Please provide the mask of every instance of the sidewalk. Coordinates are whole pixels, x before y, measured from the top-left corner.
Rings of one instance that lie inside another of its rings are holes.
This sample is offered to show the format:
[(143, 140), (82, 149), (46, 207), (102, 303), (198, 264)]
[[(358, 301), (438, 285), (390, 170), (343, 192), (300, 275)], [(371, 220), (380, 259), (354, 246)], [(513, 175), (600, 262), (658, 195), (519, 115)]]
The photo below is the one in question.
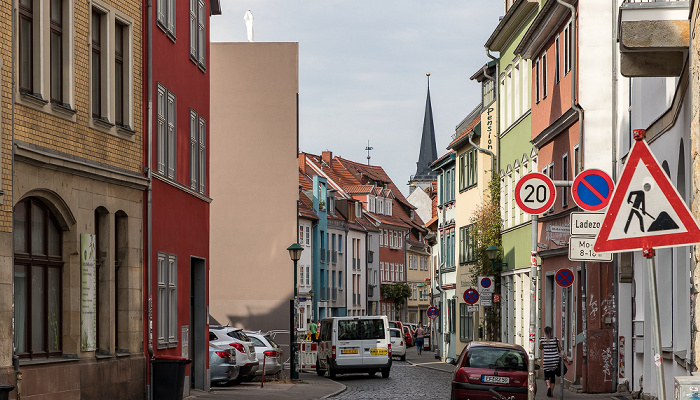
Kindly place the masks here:
[(288, 400), (302, 400), (323, 399), (339, 393), (345, 390), (345, 385), (329, 379), (317, 376), (317, 373), (301, 373), (299, 382), (292, 383), (270, 382), (266, 382), (262, 389), (259, 382), (242, 383), (238, 385), (229, 387), (221, 386), (213, 387), (210, 392), (196, 391), (192, 391), (187, 399), (189, 400), (234, 399), (246, 399), (255, 400), (259, 399)]
[[(454, 371), (455, 367), (440, 360), (435, 358), (435, 352), (423, 351), (421, 355), (418, 355), (415, 347), (410, 347), (406, 353), (406, 361), (410, 364), (426, 368), (443, 371), (450, 374)], [(563, 390), (563, 398), (571, 400), (632, 400), (631, 394), (627, 393), (606, 393), (596, 394), (578, 393), (575, 386), (571, 385)], [(553, 397), (550, 398), (546, 396), (547, 388), (545, 381), (541, 379), (537, 379), (537, 387), (536, 400), (556, 400), (562, 398), (561, 383), (560, 378), (557, 378), (557, 384), (554, 390)]]

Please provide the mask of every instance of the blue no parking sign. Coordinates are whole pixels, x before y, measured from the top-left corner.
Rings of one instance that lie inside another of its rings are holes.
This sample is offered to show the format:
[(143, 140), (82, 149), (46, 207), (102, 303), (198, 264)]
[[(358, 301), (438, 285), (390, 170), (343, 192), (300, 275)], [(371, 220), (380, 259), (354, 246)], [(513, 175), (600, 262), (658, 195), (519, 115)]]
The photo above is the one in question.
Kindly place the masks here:
[(473, 288), (468, 288), (464, 293), (463, 297), (465, 302), (469, 304), (474, 304), (478, 302), (479, 298), (479, 294), (477, 290)]
[(572, 185), (572, 196), (575, 203), (584, 210), (591, 211), (599, 211), (607, 206), (614, 190), (614, 183), (606, 172), (596, 169), (589, 169), (580, 173), (575, 179)]
[(563, 288), (568, 287), (572, 285), (574, 281), (574, 274), (570, 269), (564, 268), (558, 270), (555, 276), (555, 279), (558, 285)]

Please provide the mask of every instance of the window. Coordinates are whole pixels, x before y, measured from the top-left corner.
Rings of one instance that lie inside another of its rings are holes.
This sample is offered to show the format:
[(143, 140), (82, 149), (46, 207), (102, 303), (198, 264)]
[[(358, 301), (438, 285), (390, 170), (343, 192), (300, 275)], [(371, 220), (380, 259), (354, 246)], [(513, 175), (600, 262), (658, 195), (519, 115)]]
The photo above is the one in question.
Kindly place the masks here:
[(303, 226), (299, 226), (299, 236), (298, 241), (300, 244), (304, 243), (304, 228)]
[(193, 110), (191, 108), (190, 113), (190, 188), (202, 194), (206, 194), (206, 121)]
[[(569, 181), (569, 166), (568, 153), (562, 156), (562, 181)], [(562, 206), (567, 208), (568, 204), (568, 199), (569, 187), (565, 186), (562, 189)]]
[(379, 245), (383, 247), (384, 246), (383, 235), (381, 230), (380, 229), (379, 238)]
[(14, 344), (16, 354), (21, 357), (46, 357), (50, 355), (62, 355), (62, 284), (63, 266), (61, 250), (62, 236), (59, 226), (48, 207), (37, 199), (29, 198), (21, 201), (14, 208), (13, 238), (14, 242), (14, 311), (15, 329)]
[(158, 252), (157, 256), (158, 264), (158, 270), (157, 319), (158, 348), (177, 346), (177, 330), (178, 326), (177, 319), (177, 259), (175, 255)]
[(395, 233), (393, 231), (389, 231), (389, 247), (392, 248), (394, 247), (394, 243)]
[(362, 218), (362, 206), (360, 202), (356, 202), (355, 205), (355, 217), (359, 219)]
[(175, 20), (176, 12), (176, 0), (157, 0), (157, 24), (162, 30), (166, 32), (171, 39), (175, 40), (176, 36), (176, 24)]
[(475, 244), (476, 236), (474, 233), (474, 225), (469, 225), (460, 228), (459, 238), (460, 242), (460, 251), (459, 255), (461, 264), (468, 263), (474, 261), (474, 251), (476, 247), (476, 242)]
[[(553, 182), (555, 178), (555, 169), (554, 162), (552, 162), (548, 167), (548, 172), (547, 174)], [(554, 203), (551, 208), (547, 211), (550, 212), (554, 212)]]
[(310, 266), (306, 266), (306, 282), (305, 282), (308, 287), (310, 284)]
[(34, 13), (33, 0), (19, 0), (19, 72), (20, 76), (19, 81), (20, 90), (30, 93), (34, 93)]
[(564, 60), (565, 74), (571, 70), (572, 38), (572, 24), (570, 23), (565, 27), (564, 34)]
[(573, 159), (574, 167), (574, 176), (576, 176), (581, 172), (579, 162), (579, 146), (578, 144), (574, 146), (574, 161)]
[(476, 149), (471, 149), (460, 156), (460, 190), (471, 188), (477, 184), (477, 153)]
[(203, 0), (190, 0), (190, 59), (194, 62), (198, 64), (201, 68), (205, 68), (206, 32), (205, 27), (206, 21), (205, 4)]
[(461, 341), (468, 341), (473, 340), (473, 313), (468, 311), (468, 304), (464, 303), (459, 304), (460, 308), (460, 328), (459, 335)]
[(539, 59), (535, 61), (535, 87), (536, 99), (536, 103), (539, 103), (540, 99), (540, 63)]
[(103, 73), (102, 68), (102, 14), (95, 10), (92, 10), (92, 29), (91, 33), (92, 53), (91, 71), (92, 75), (92, 118), (103, 119), (102, 101), (102, 77)]
[(444, 172), (438, 175), (438, 177), (439, 184), (438, 185), (438, 204), (441, 205), (443, 204), (443, 200), (444, 198), (443, 194), (444, 188)]
[(541, 78), (542, 84), (542, 99), (545, 99), (547, 96), (547, 53), (545, 52), (542, 57), (542, 80)]
[(343, 237), (340, 233), (338, 236), (338, 252), (341, 253), (343, 252), (343, 247), (342, 245), (343, 241)]
[(339, 290), (343, 290), (343, 273), (344, 272), (340, 271), (338, 273), (338, 282)]
[(375, 196), (369, 195), (368, 198), (368, 210), (371, 212), (375, 212)]
[(176, 96), (159, 83), (157, 97), (157, 145), (158, 149), (157, 156), (157, 172), (165, 177), (175, 180), (176, 174)]
[(115, 15), (117, 11), (111, 7), (93, 2), (91, 22), (91, 83), (91, 111), (93, 119), (89, 122), (92, 127), (112, 134), (119, 133), (133, 135), (131, 128), (133, 117), (133, 95), (132, 39), (131, 22), (126, 21)]
[(384, 214), (383, 203), (383, 199), (379, 198), (377, 198), (377, 213), (380, 214)]
[(307, 226), (306, 229), (306, 246), (310, 246), (310, 227)]
[(387, 198), (386, 203), (386, 215), (391, 216), (392, 214), (392, 200), (391, 198)]
[(63, 103), (63, 9), (61, 0), (51, 0), (50, 9), (50, 66), (51, 96), (51, 101), (61, 104)]
[(554, 84), (559, 83), (560, 79), (560, 51), (559, 36), (557, 36), (555, 40), (555, 67), (554, 80)]

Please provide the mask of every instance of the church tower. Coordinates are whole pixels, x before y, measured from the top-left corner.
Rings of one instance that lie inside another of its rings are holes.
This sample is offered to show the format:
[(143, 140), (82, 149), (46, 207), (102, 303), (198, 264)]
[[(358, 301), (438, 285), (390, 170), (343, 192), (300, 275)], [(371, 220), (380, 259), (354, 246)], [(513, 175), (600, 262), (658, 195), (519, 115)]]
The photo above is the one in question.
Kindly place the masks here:
[(429, 81), (430, 73), (427, 73), (428, 81), (428, 86), (426, 103), (420, 150), (416, 173), (409, 179), (409, 194), (413, 192), (416, 188), (420, 188), (424, 190), (432, 185), (437, 179), (437, 173), (431, 170), (430, 166), (437, 158), (437, 153), (434, 128), (429, 86)]

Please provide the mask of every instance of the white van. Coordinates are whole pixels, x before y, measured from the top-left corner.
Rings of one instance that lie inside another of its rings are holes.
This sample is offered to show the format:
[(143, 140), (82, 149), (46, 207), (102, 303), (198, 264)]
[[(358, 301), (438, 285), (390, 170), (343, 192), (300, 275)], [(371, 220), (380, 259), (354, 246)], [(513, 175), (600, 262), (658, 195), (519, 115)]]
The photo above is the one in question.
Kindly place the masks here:
[(388, 320), (386, 316), (360, 316), (356, 317), (338, 317), (326, 318), (321, 321), (316, 369), (319, 376), (323, 376), (327, 370), (332, 380), (338, 374), (357, 372), (366, 372), (373, 375), (380, 371), (384, 379), (389, 377), (392, 360), (392, 353)]

